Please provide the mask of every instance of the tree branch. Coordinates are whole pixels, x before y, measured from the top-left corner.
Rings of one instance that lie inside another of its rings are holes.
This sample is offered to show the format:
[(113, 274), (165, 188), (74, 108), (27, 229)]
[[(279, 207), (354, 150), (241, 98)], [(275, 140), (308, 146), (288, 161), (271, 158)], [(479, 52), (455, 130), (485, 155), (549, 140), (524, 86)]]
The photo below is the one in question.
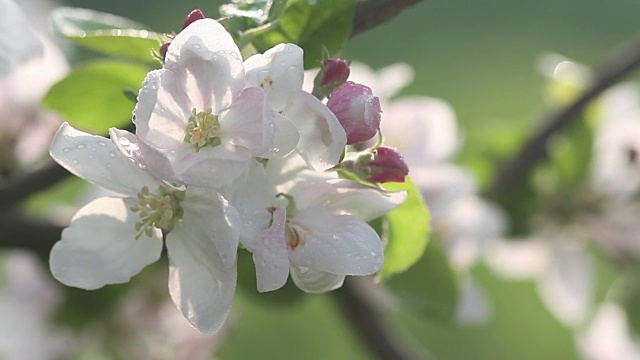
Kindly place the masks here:
[(0, 229), (2, 229), (0, 237), (0, 246), (3, 248), (18, 248), (29, 249), (43, 259), (48, 259), (50, 251), (54, 243), (59, 240), (62, 231), (62, 227), (41, 221), (30, 219), (19, 213), (17, 210), (12, 209), (9, 211), (0, 212)]
[(335, 296), (337, 302), (345, 317), (354, 328), (366, 345), (369, 350), (383, 360), (390, 359), (402, 360), (411, 359), (425, 359), (427, 354), (418, 354), (409, 347), (404, 344), (401, 338), (395, 335), (381, 317), (379, 309), (373, 303), (370, 298), (364, 294), (356, 282), (360, 279), (352, 277), (347, 277), (343, 286), (332, 292)]
[(355, 12), (353, 28), (351, 38), (365, 32), (390, 20), (399, 14), (403, 10), (408, 7), (416, 4), (422, 0), (359, 0), (357, 3)]
[(515, 183), (525, 178), (537, 163), (547, 158), (547, 143), (553, 135), (570, 127), (579, 118), (578, 116), (588, 104), (605, 90), (636, 70), (640, 65), (640, 41), (636, 41), (630, 46), (609, 59), (596, 72), (595, 80), (580, 97), (566, 107), (542, 119), (542, 125), (525, 144), (516, 156), (501, 167), (488, 193), (494, 197), (506, 195)]

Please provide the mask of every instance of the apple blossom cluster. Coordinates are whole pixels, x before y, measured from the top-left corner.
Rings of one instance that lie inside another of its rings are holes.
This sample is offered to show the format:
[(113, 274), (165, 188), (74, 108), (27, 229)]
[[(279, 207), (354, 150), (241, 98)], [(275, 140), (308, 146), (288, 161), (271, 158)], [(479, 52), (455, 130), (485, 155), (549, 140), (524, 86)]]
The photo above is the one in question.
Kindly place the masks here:
[[(253, 253), (259, 292), (273, 291), (283, 286), (290, 275), (297, 287), (314, 294), (339, 288), (347, 275), (371, 275), (382, 269), (384, 244), (368, 222), (396, 208), (406, 198), (405, 192), (388, 192), (375, 185), (340, 178), (337, 172), (352, 134), (363, 141), (377, 135), (381, 110), (376, 98), (362, 88), (329, 95), (329, 106), (303, 89), (303, 50), (294, 44), (282, 44), (244, 60), (230, 34), (216, 20), (205, 18), (198, 12), (187, 17), (183, 30), (164, 47), (164, 68), (147, 73), (134, 112), (135, 134), (112, 127), (109, 139), (85, 133), (65, 123), (60, 128), (51, 144), (50, 155), (71, 173), (123, 196), (98, 198), (79, 210), (52, 250), (49, 264), (54, 277), (66, 285), (87, 289), (126, 282), (146, 266), (160, 259), (164, 240), (169, 260), (169, 292), (174, 302), (191, 324), (202, 332), (214, 333), (221, 327), (230, 310), (236, 286), (238, 247)], [(370, 162), (362, 161), (373, 182), (387, 181), (386, 168), (395, 180), (403, 180), (408, 170), (399, 155), (394, 155), (394, 162), (378, 160), (394, 150), (368, 149)], [(327, 65), (319, 76), (332, 76)], [(332, 109), (331, 102), (337, 102), (340, 110)]]

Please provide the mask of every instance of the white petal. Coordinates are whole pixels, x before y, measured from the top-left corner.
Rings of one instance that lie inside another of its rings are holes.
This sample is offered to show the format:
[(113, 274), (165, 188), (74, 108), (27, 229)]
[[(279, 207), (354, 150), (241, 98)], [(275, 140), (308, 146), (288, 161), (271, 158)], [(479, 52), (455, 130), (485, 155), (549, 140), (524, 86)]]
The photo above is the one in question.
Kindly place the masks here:
[[(320, 207), (315, 207), (302, 210), (293, 218), (289, 220), (288, 226), (299, 238), (297, 246), (290, 245), (290, 261), (294, 265), (341, 275), (370, 275), (380, 270), (383, 262), (383, 244), (376, 232), (360, 218), (348, 215), (332, 216), (327, 209)], [(290, 238), (289, 244), (293, 243)]]
[(343, 179), (335, 179), (316, 183), (306, 188), (304, 192), (296, 198), (296, 205), (302, 209), (313, 206), (325, 206), (335, 215), (340, 215), (344, 214), (357, 216), (365, 221), (369, 221), (385, 214), (399, 206), (406, 198), (406, 192), (390, 192), (377, 188), (361, 184), (354, 181)]
[(215, 115), (231, 104), (245, 86), (243, 66), (240, 53), (231, 36), (219, 23), (212, 19), (203, 19), (193, 23), (177, 35), (169, 46), (165, 62), (165, 68), (174, 73), (180, 81), (181, 87), (189, 97), (193, 106), (200, 112), (211, 108)]
[(112, 128), (110, 130), (110, 136), (113, 142), (120, 152), (135, 163), (139, 168), (143, 168), (150, 173), (156, 178), (168, 182), (173, 182), (178, 183), (182, 181), (173, 173), (171, 151), (157, 149), (148, 145), (135, 135), (123, 130)]
[(312, 95), (303, 91), (300, 91), (292, 95), (289, 102), (281, 113), (298, 128), (300, 139), (296, 149), (309, 165), (317, 171), (322, 171), (337, 165), (346, 147), (346, 133), (336, 117), (325, 105)]
[(257, 287), (258, 291), (263, 292), (272, 291), (281, 288), (286, 282), (289, 272), (289, 262), (287, 246), (285, 236), (286, 210), (283, 208), (278, 208), (274, 211), (272, 225), (261, 233), (259, 237), (253, 241), (245, 244), (248, 250), (253, 253), (253, 259), (256, 269)]
[[(179, 79), (175, 74), (165, 69), (148, 72), (138, 96), (138, 102), (134, 110), (134, 122), (136, 126), (136, 134), (145, 142), (155, 147), (163, 149), (174, 148), (184, 141), (188, 121), (194, 108), (191, 100), (188, 96)], [(201, 111), (205, 109), (195, 109)]]
[(386, 145), (397, 147), (402, 153), (410, 168), (429, 162), (445, 161), (453, 156), (458, 150), (461, 144), (458, 132), (455, 113), (449, 104), (439, 99), (417, 96), (412, 97), (403, 97), (392, 102), (385, 108), (382, 117), (381, 128)]
[(295, 149), (300, 139), (300, 135), (296, 127), (287, 119), (276, 112), (274, 119), (275, 127), (274, 137), (270, 149), (259, 156), (264, 158), (283, 157), (290, 153), (294, 149)]
[(499, 275), (508, 279), (522, 279), (540, 276), (545, 270), (551, 260), (551, 255), (549, 247), (544, 241), (535, 239), (529, 240), (519, 240), (502, 240), (491, 243), (485, 254), (486, 263)]
[(189, 187), (185, 194), (185, 200), (180, 203), (184, 213), (182, 219), (182, 227), (187, 231), (189, 231), (190, 237), (210, 241), (215, 247), (222, 263), (223, 267), (229, 267), (235, 264), (239, 237), (239, 231), (240, 221), (237, 213), (233, 206), (229, 204), (227, 200), (217, 193), (208, 189), (193, 187)]
[(456, 309), (456, 323), (463, 325), (486, 325), (489, 321), (492, 315), (492, 310), (486, 295), (484, 291), (475, 284), (471, 278), (467, 276), (459, 282), (459, 296), (458, 305)]
[(235, 292), (237, 273), (236, 266), (224, 267), (213, 242), (209, 237), (203, 238), (192, 236), (192, 232), (178, 224), (168, 235), (166, 244), (170, 261), (169, 276), (169, 288), (170, 294), (175, 304), (192, 326), (203, 332), (212, 334), (219, 330), (229, 313)]
[(229, 143), (235, 147), (241, 147), (249, 150), (254, 155), (258, 155), (266, 151), (270, 146), (273, 140), (275, 129), (274, 119), (275, 115), (270, 103), (266, 96), (265, 92), (258, 88), (246, 88), (240, 95), (227, 109), (220, 114), (220, 136), (221, 140), (224, 144)]
[(640, 342), (629, 328), (628, 319), (623, 308), (617, 304), (605, 302), (597, 311), (591, 322), (583, 334), (579, 335), (578, 342), (579, 349), (586, 360), (605, 360), (626, 359), (624, 360), (640, 359)]
[(296, 198), (301, 195), (308, 186), (316, 182), (339, 178), (335, 171), (323, 171), (323, 172), (312, 170), (298, 152), (291, 152), (283, 158), (273, 158), (269, 160), (265, 168), (269, 179), (276, 186), (277, 192), (286, 193)]
[(0, 0), (0, 35), (0, 69), (0, 75), (7, 74), (17, 65), (42, 54), (42, 47), (25, 16), (15, 2), (8, 0)]
[[(551, 312), (561, 321), (568, 325), (575, 326), (580, 325), (584, 319), (592, 304), (594, 293), (594, 278), (592, 265), (584, 248), (558, 243), (553, 252), (553, 258), (538, 285), (543, 300)], [(553, 239), (553, 241), (562, 241), (562, 239)]]
[(215, 188), (226, 185), (236, 179), (250, 166), (252, 158), (250, 152), (245, 149), (237, 148), (231, 151), (222, 145), (214, 147), (205, 147), (196, 153), (191, 144), (185, 143), (168, 155), (173, 167), (174, 172), (181, 182), (187, 185), (203, 187)]
[(241, 223), (240, 229), (240, 242), (246, 246), (246, 243), (255, 241), (263, 230), (268, 228), (272, 217), (267, 208), (273, 207), (276, 199), (276, 191), (266, 173), (263, 165), (256, 160), (252, 160), (251, 164), (243, 174), (231, 183), (219, 189), (219, 191), (235, 208), (239, 215)]
[(314, 269), (300, 268), (296, 266), (292, 266), (290, 270), (291, 278), (298, 288), (308, 293), (316, 294), (323, 293), (334, 290), (341, 287), (343, 284), (345, 277), (344, 275), (338, 275), (329, 273)]
[(304, 76), (303, 57), (303, 50), (295, 44), (286, 43), (284, 44), (279, 44), (268, 50), (263, 54), (257, 54), (252, 56), (244, 62), (246, 74), (246, 80), (248, 85), (263, 88), (267, 93), (273, 105), (274, 110), (278, 111), (282, 111), (287, 103), (291, 100), (291, 96), (302, 88)]
[(414, 76), (414, 72), (411, 66), (405, 63), (398, 63), (392, 64), (376, 72), (364, 63), (354, 62), (350, 66), (350, 81), (365, 84), (371, 88), (376, 95), (380, 97), (382, 101), (387, 101), (400, 90), (410, 84), (413, 80)]
[(155, 179), (143, 169), (139, 168), (134, 162), (124, 156), (109, 139), (89, 134), (76, 130), (67, 123), (63, 123), (55, 136), (50, 147), (50, 155), (62, 166), (77, 176), (115, 192), (133, 196), (144, 186), (154, 189), (160, 185), (159, 181)]
[(128, 282), (132, 276), (139, 272), (146, 266), (158, 260), (162, 249), (162, 232), (154, 227), (150, 238), (143, 233), (138, 240), (134, 239), (138, 233), (134, 227), (140, 218), (127, 209), (134, 204), (132, 200), (116, 198), (99, 198), (86, 205), (77, 212), (71, 221), (70, 227), (62, 231), (62, 239), (54, 245), (50, 257), (50, 268), (54, 277), (66, 285), (89, 290), (100, 288), (105, 285)]

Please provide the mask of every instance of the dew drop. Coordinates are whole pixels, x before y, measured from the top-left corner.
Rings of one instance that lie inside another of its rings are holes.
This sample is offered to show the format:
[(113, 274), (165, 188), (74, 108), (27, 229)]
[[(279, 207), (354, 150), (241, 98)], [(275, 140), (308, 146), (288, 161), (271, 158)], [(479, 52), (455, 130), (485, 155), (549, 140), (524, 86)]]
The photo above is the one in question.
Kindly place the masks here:
[(297, 68), (297, 66), (295, 65), (291, 65), (287, 68), (290, 70), (296, 70)]
[(101, 141), (98, 141), (97, 144), (101, 146), (106, 146), (105, 142)]
[(201, 49), (201, 45), (199, 44), (194, 44), (193, 43), (192, 48), (196, 50), (200, 50)]
[(69, 148), (63, 148), (62, 151), (66, 153), (72, 150)]
[(109, 155), (111, 158), (115, 158), (116, 157), (115, 153), (111, 152), (110, 151)]
[(78, 160), (74, 159), (72, 161), (73, 164), (77, 164), (78, 162)]
[(376, 256), (376, 253), (373, 251), (370, 252), (371, 256)]
[(86, 145), (84, 144), (78, 144), (77, 147), (78, 149), (82, 149), (86, 148)]

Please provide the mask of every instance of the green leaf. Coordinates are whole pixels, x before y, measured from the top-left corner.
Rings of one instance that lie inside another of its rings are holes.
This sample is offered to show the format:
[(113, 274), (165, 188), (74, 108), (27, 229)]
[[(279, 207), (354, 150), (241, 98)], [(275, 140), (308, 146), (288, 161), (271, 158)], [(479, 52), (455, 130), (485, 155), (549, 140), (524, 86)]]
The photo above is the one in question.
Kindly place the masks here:
[(85, 9), (66, 7), (62, 7), (55, 10), (52, 15), (52, 24), (55, 32), (64, 37), (82, 46), (104, 53), (157, 65), (157, 61), (152, 54), (152, 49), (158, 49), (160, 45), (160, 35), (144, 29), (144, 26), (125, 18), (105, 13)]
[(393, 277), (385, 283), (399, 298), (403, 306), (426, 317), (448, 321), (452, 319), (457, 308), (458, 288), (455, 275), (449, 265), (447, 256), (436, 242), (431, 242), (419, 262), (409, 270)]
[[(259, 52), (263, 52), (280, 43), (294, 43), (304, 48), (304, 65), (306, 69), (318, 67), (322, 58), (322, 45), (326, 46), (332, 56), (336, 56), (344, 46), (352, 31), (355, 6), (355, 0), (343, 0), (339, 1), (329, 0), (295, 0), (289, 2), (289, 6), (285, 10), (279, 20), (272, 21), (273, 26), (266, 32), (259, 35), (252, 39), (253, 44)], [(252, 36), (249, 31), (247, 36)]]
[(430, 217), (429, 212), (419, 191), (408, 176), (403, 183), (388, 183), (383, 186), (389, 191), (407, 191), (407, 198), (403, 204), (387, 215), (388, 227), (388, 242), (385, 251), (385, 260), (380, 275), (382, 279), (387, 279), (393, 275), (405, 271), (419, 260), (426, 248), (430, 232)]
[(147, 68), (141, 66), (110, 61), (99, 61), (75, 69), (63, 79), (53, 86), (44, 99), (45, 106), (60, 113), (70, 124), (82, 130), (97, 134), (106, 134), (110, 127), (126, 125), (131, 120), (134, 103), (123, 94), (123, 90), (130, 89), (139, 89), (147, 73)]

